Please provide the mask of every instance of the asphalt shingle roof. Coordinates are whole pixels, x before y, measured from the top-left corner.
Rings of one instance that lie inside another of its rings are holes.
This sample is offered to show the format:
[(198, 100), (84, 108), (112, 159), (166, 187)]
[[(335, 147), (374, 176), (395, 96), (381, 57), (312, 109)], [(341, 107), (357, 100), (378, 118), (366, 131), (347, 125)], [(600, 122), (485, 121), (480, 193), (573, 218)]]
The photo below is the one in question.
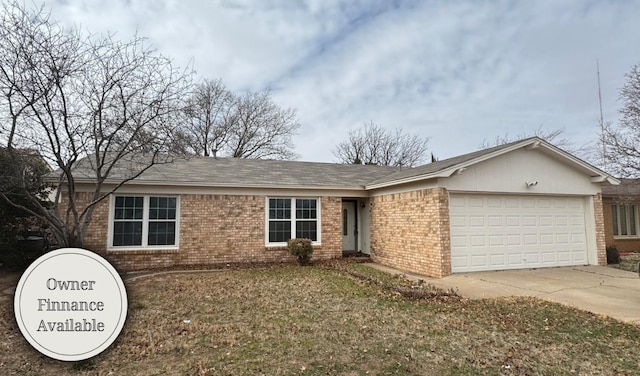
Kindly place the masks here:
[[(306, 187), (329, 188), (362, 188), (371, 181), (375, 180), (400, 170), (396, 167), (392, 167), (369, 165), (357, 165), (271, 160), (202, 157), (191, 157), (187, 159), (177, 158), (170, 163), (154, 165), (135, 180), (135, 182), (144, 183), (215, 186), (252, 187)], [(89, 180), (95, 175), (88, 160), (83, 160), (74, 171), (74, 175)], [(116, 181), (124, 179), (129, 171), (134, 170), (121, 165), (110, 174), (109, 179)]]
[(620, 184), (616, 185), (602, 186), (602, 195), (612, 197), (615, 196), (640, 196), (640, 179), (620, 179)]
[[(223, 158), (204, 157), (176, 158), (170, 163), (154, 165), (133, 181), (140, 184), (182, 185), (231, 187), (258, 187), (267, 188), (271, 187), (345, 189), (361, 189), (378, 187), (418, 179), (435, 177), (437, 173), (470, 163), (518, 145), (526, 146), (542, 140), (536, 137), (525, 139), (469, 153), (416, 167), (395, 167), (290, 161)], [(109, 181), (118, 182), (130, 177), (131, 172), (145, 165), (143, 156), (136, 156), (137, 161), (120, 161), (115, 169), (109, 174)], [(95, 180), (95, 173), (91, 165), (91, 158), (85, 158), (78, 163), (74, 169), (74, 175), (77, 182), (90, 182)], [(51, 173), (52, 177), (60, 172)]]

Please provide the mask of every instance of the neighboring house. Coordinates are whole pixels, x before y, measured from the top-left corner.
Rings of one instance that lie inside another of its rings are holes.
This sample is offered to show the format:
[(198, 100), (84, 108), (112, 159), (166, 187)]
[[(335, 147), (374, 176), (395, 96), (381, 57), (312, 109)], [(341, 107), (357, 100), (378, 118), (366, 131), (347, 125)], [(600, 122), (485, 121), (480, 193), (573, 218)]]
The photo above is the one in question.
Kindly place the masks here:
[[(615, 178), (538, 138), (530, 138), (413, 168), (407, 168), (284, 161), (196, 157), (154, 167), (135, 180), (127, 183), (95, 210), (86, 241), (86, 247), (104, 255), (121, 269), (135, 269), (181, 265), (294, 260), (286, 253), (286, 240), (292, 237), (306, 237), (313, 240), (315, 259), (339, 258), (344, 252), (361, 251), (382, 264), (434, 277), (441, 277), (458, 272), (593, 264), (602, 265), (606, 263), (601, 187), (620, 183)], [(91, 172), (84, 170), (76, 173), (76, 191), (87, 198), (92, 187)]]
[(605, 227), (605, 237), (606, 247), (615, 246), (619, 252), (640, 252), (640, 233), (638, 213), (638, 206), (640, 203), (640, 179), (620, 179), (621, 183), (616, 186), (604, 186), (602, 191), (603, 201), (603, 212)]

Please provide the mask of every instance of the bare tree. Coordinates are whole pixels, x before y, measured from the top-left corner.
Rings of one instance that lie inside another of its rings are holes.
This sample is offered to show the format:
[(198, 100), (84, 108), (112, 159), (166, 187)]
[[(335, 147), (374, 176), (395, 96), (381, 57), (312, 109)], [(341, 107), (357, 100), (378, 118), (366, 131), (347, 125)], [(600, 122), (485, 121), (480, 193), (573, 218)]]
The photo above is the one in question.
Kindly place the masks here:
[(187, 123), (182, 129), (186, 138), (187, 149), (194, 154), (208, 156), (214, 154), (228, 142), (229, 121), (234, 107), (234, 96), (224, 85), (220, 80), (205, 80), (196, 86), (189, 99), (185, 112)]
[(187, 125), (182, 127), (180, 144), (184, 145), (182, 149), (191, 154), (208, 156), (212, 154), (236, 158), (271, 159), (294, 159), (298, 157), (293, 150), (291, 138), (300, 126), (294, 109), (278, 107), (273, 101), (269, 92), (250, 92), (238, 97), (226, 89), (220, 80), (214, 81), (206, 80), (195, 88), (185, 112), (187, 119)]
[(640, 177), (640, 65), (635, 64), (625, 76), (626, 81), (620, 92), (620, 98), (623, 104), (620, 110), (621, 118), (617, 127), (609, 123), (604, 124), (601, 140), (606, 147), (605, 162), (611, 171), (621, 177), (637, 178)]
[(391, 131), (370, 121), (365, 123), (363, 127), (349, 133), (349, 139), (338, 144), (333, 152), (339, 163), (356, 164), (372, 164), (388, 166), (404, 166), (411, 167), (425, 162), (428, 158), (427, 152), (428, 138), (422, 138), (417, 135), (404, 133), (401, 127)]
[(531, 133), (520, 133), (513, 137), (508, 132), (502, 135), (495, 136), (495, 139), (490, 141), (486, 139), (480, 144), (480, 148), (487, 148), (501, 145), (512, 142), (514, 141), (536, 136), (564, 150), (572, 152), (572, 151), (576, 150), (572, 141), (565, 137), (564, 136), (564, 129), (556, 129), (554, 130), (545, 128), (541, 125)]
[(293, 150), (291, 138), (300, 126), (294, 109), (288, 108), (284, 109), (277, 106), (273, 101), (268, 91), (264, 92), (250, 92), (235, 99), (233, 111), (227, 122), (227, 139), (222, 150), (225, 154), (234, 158), (273, 159), (294, 159), (298, 156)]
[[(29, 10), (16, 1), (4, 4), (0, 26), (0, 107), (2, 135), (8, 150), (18, 147), (38, 150), (59, 173), (52, 209), (44, 206), (34, 197), (30, 197), (35, 210), (12, 200), (4, 192), (0, 192), (0, 199), (47, 222), (60, 244), (67, 246), (82, 246), (95, 206), (123, 184), (139, 176), (154, 164), (165, 162), (165, 153), (173, 136), (173, 127), (184, 106), (182, 101), (190, 87), (190, 73), (175, 69), (169, 61), (144, 44), (144, 40), (138, 37), (126, 42), (115, 41), (109, 36), (83, 36), (77, 29), (65, 30), (49, 18), (42, 8)], [(88, 164), (95, 174), (81, 178), (90, 178), (96, 183), (88, 203), (79, 201), (76, 191), (76, 168), (80, 162)], [(117, 168), (123, 179), (113, 186), (106, 187), (105, 183)]]

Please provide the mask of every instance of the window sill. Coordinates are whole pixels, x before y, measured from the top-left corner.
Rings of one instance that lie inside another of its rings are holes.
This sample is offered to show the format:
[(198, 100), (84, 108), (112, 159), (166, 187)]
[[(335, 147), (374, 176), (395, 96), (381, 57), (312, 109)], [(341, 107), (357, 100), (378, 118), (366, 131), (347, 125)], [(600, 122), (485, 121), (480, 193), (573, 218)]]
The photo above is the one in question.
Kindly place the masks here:
[(631, 236), (614, 236), (614, 240), (640, 240), (640, 235), (633, 235)]
[(129, 248), (123, 247), (125, 248), (111, 248), (107, 249), (107, 254), (173, 254), (178, 253), (179, 249), (177, 248)]
[[(272, 251), (288, 250), (288, 247), (286, 243), (278, 243), (274, 244), (265, 244), (265, 247), (267, 251)], [(320, 243), (312, 243), (312, 247), (315, 249), (321, 247), (323, 245)]]

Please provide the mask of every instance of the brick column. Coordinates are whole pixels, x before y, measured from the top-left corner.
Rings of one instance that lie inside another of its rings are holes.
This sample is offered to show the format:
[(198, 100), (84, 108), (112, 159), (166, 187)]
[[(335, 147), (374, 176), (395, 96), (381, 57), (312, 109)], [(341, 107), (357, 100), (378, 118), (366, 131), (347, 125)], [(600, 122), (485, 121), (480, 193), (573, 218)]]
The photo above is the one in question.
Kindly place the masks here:
[(603, 204), (601, 192), (593, 196), (595, 223), (596, 250), (597, 254), (597, 265), (607, 265), (606, 254), (605, 229), (605, 224), (603, 212)]

